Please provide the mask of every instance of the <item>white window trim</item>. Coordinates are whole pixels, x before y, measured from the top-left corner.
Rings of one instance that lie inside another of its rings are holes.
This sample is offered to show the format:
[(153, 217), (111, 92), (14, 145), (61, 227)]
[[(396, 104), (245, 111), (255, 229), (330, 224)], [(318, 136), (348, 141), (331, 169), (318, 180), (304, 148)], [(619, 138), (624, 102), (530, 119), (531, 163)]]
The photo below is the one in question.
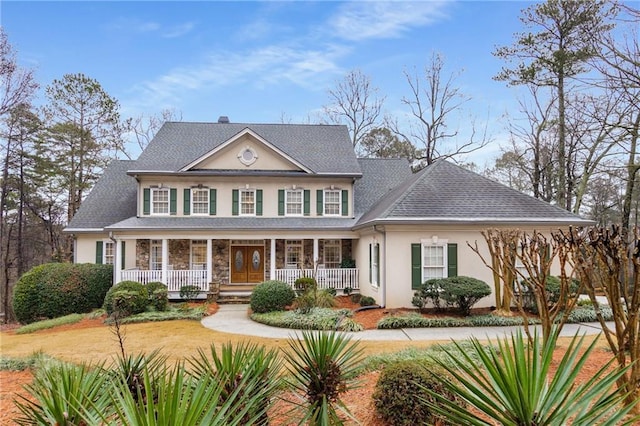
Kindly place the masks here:
[(291, 264), (287, 263), (288, 259), (287, 257), (289, 252), (289, 247), (295, 247), (300, 249), (300, 255), (299, 264), (296, 264), (296, 269), (304, 267), (304, 240), (285, 240), (285, 256), (284, 260), (286, 270)]
[[(154, 239), (153, 238), (150, 242), (149, 249), (149, 270), (162, 270), (162, 240)], [(154, 250), (153, 251), (154, 246), (159, 247), (160, 249), (159, 259), (158, 259), (154, 262)], [(156, 263), (160, 265), (160, 268), (153, 268), (154, 263)]]
[[(333, 188), (335, 189), (324, 189), (323, 194), (323, 215), (332, 217), (335, 216), (341, 216), (342, 214), (342, 190), (337, 188)], [(327, 213), (327, 192), (337, 192), (338, 194), (338, 213)]]
[[(299, 217), (304, 215), (304, 190), (300, 189), (285, 189), (285, 207), (284, 205), (285, 212), (285, 216), (295, 217)], [(294, 192), (300, 194), (300, 214), (288, 213), (289, 195)]]
[[(111, 265), (115, 264), (115, 255), (116, 257), (115, 248), (115, 242), (111, 240), (103, 240), (103, 250), (102, 263)], [(111, 245), (111, 253), (113, 253), (109, 256), (107, 254), (107, 247)], [(111, 258), (111, 262), (107, 262), (107, 257)]]
[[(171, 202), (171, 192), (169, 188), (162, 187), (164, 188), (150, 188), (150, 215), (166, 216), (170, 216)], [(161, 191), (167, 193), (167, 212), (160, 213), (154, 211), (155, 204), (154, 199), (154, 194)]]
[(325, 240), (323, 244), (323, 264), (327, 267), (326, 250), (327, 246), (326, 242), (329, 241), (336, 241), (339, 243), (337, 244), (329, 244), (329, 247), (338, 247), (338, 268), (340, 267), (339, 265), (342, 259), (342, 241), (339, 239), (328, 239), (330, 240)]
[[(196, 216), (207, 216), (209, 215), (210, 193), (209, 188), (191, 188), (190, 201), (190, 214)], [(205, 212), (203, 213), (195, 213), (194, 204), (194, 192), (197, 191), (204, 191), (206, 195), (206, 205)]]
[[(424, 272), (427, 267), (424, 263), (425, 253), (425, 247), (428, 246), (434, 247), (439, 246), (443, 247), (443, 254), (442, 277), (445, 278), (448, 276), (448, 240), (445, 240), (434, 238), (430, 239), (425, 239), (421, 240), (421, 282), (424, 282), (428, 279), (432, 279), (426, 277)], [(436, 269), (436, 267), (428, 267), (431, 268)]]
[(205, 240), (191, 240), (190, 243), (190, 269), (193, 270), (197, 268), (194, 268), (194, 252), (193, 250), (194, 246), (194, 242), (197, 242), (203, 246), (204, 248), (205, 257), (202, 270), (206, 270), (207, 264), (206, 253), (207, 241)]
[[(257, 198), (257, 191), (254, 189), (250, 189), (242, 188), (244, 189), (239, 189), (238, 198), (238, 215), (241, 216), (256, 216)], [(253, 195), (253, 212), (251, 213), (243, 213), (242, 204), (243, 206), (242, 197), (243, 193), (252, 193)]]

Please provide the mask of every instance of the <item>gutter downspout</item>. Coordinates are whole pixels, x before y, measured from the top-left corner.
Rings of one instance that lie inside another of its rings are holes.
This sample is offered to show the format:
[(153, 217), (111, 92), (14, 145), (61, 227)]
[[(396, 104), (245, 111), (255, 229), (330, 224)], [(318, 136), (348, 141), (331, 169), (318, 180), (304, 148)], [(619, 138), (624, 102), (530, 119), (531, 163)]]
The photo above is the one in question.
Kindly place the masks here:
[(373, 228), (374, 232), (382, 234), (383, 240), (383, 254), (384, 262), (381, 262), (378, 258), (378, 267), (379, 269), (383, 263), (384, 265), (383, 273), (380, 274), (380, 281), (379, 285), (381, 298), (380, 302), (380, 306), (385, 309), (386, 305), (386, 269), (387, 257), (386, 255), (387, 251), (386, 236), (386, 232), (382, 226), (382, 231), (378, 230), (378, 225), (374, 225)]

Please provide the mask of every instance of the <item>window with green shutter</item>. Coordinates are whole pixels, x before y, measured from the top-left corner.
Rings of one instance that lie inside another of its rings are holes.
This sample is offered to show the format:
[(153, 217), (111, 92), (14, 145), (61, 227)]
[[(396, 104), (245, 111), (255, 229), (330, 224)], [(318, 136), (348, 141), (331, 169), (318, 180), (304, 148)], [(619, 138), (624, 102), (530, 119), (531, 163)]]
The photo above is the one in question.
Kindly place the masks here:
[(232, 191), (232, 215), (235, 216), (239, 215), (239, 190), (235, 189), (233, 190)]
[(317, 204), (317, 209), (316, 213), (319, 217), (323, 215), (324, 206), (323, 201), (323, 195), (324, 191), (322, 189), (318, 189), (316, 198)]
[(458, 276), (457, 263), (457, 243), (451, 243), (447, 245), (447, 276), (450, 277)]
[(422, 249), (421, 244), (411, 244), (411, 271), (412, 289), (418, 289), (422, 283)]
[(342, 190), (341, 197), (341, 201), (342, 205), (341, 212), (342, 216), (348, 216), (349, 214), (349, 208), (348, 210), (349, 202), (349, 194), (348, 190)]
[(170, 191), (170, 214), (172, 215), (176, 215), (177, 213), (177, 189), (175, 188), (171, 188)]
[(191, 189), (186, 187), (183, 191), (183, 214), (186, 215), (190, 215), (191, 193)]
[(121, 241), (121, 269), (126, 269), (126, 243), (125, 241)]
[(304, 190), (304, 195), (303, 193), (304, 199), (304, 216), (309, 216), (310, 214), (310, 190)]
[(102, 264), (103, 262), (103, 242), (101, 241), (96, 241), (96, 246), (95, 263), (98, 264)]
[(145, 215), (149, 215), (150, 213), (150, 202), (151, 198), (150, 191), (151, 193), (150, 188), (144, 188), (143, 191), (143, 214)]
[(262, 216), (263, 212), (263, 190), (259, 189), (255, 191), (256, 199), (256, 215), (258, 216)]
[(213, 188), (212, 187), (209, 191), (209, 215), (216, 215), (217, 213), (217, 190)]
[(279, 191), (278, 189), (278, 215), (280, 216), (284, 216), (285, 212), (285, 191), (284, 189), (280, 189)]

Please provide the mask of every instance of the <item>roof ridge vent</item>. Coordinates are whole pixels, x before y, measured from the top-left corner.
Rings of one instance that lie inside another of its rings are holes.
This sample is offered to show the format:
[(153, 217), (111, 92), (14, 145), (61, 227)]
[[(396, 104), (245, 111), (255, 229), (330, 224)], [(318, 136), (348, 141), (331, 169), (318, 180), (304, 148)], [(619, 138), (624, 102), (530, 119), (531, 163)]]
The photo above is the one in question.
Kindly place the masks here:
[(219, 116), (218, 121), (218, 123), (230, 123), (229, 117), (227, 116)]

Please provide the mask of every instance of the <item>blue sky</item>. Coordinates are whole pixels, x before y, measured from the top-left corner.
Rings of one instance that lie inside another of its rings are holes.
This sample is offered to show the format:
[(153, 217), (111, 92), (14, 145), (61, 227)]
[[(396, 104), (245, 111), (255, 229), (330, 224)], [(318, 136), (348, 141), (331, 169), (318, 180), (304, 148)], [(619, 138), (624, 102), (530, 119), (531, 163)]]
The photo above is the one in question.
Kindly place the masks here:
[(464, 139), (470, 115), (487, 122), (495, 140), (504, 143), (504, 112), (516, 108), (517, 91), (491, 79), (503, 64), (491, 54), (497, 45), (511, 44), (514, 32), (521, 30), (519, 12), (531, 3), (506, 1), (336, 2), (323, 1), (255, 2), (143, 2), (19, 2), (4, 0), (1, 5), (1, 22), (23, 65), (35, 69), (37, 79), (43, 87), (67, 73), (83, 73), (98, 80), (106, 90), (120, 102), (122, 116), (149, 115), (166, 108), (180, 111), (184, 121), (215, 121), (221, 115), (228, 115), (233, 122), (279, 122), (284, 118), (292, 122), (315, 122), (324, 105), (329, 102), (327, 91), (350, 70), (357, 68), (369, 76), (381, 95), (386, 95), (385, 112), (401, 119), (408, 111), (400, 100), (410, 92), (403, 72), (423, 68), (432, 52), (437, 51), (445, 56), (448, 72), (465, 69), (457, 84), (464, 93), (472, 97), (464, 113), (454, 118)]

